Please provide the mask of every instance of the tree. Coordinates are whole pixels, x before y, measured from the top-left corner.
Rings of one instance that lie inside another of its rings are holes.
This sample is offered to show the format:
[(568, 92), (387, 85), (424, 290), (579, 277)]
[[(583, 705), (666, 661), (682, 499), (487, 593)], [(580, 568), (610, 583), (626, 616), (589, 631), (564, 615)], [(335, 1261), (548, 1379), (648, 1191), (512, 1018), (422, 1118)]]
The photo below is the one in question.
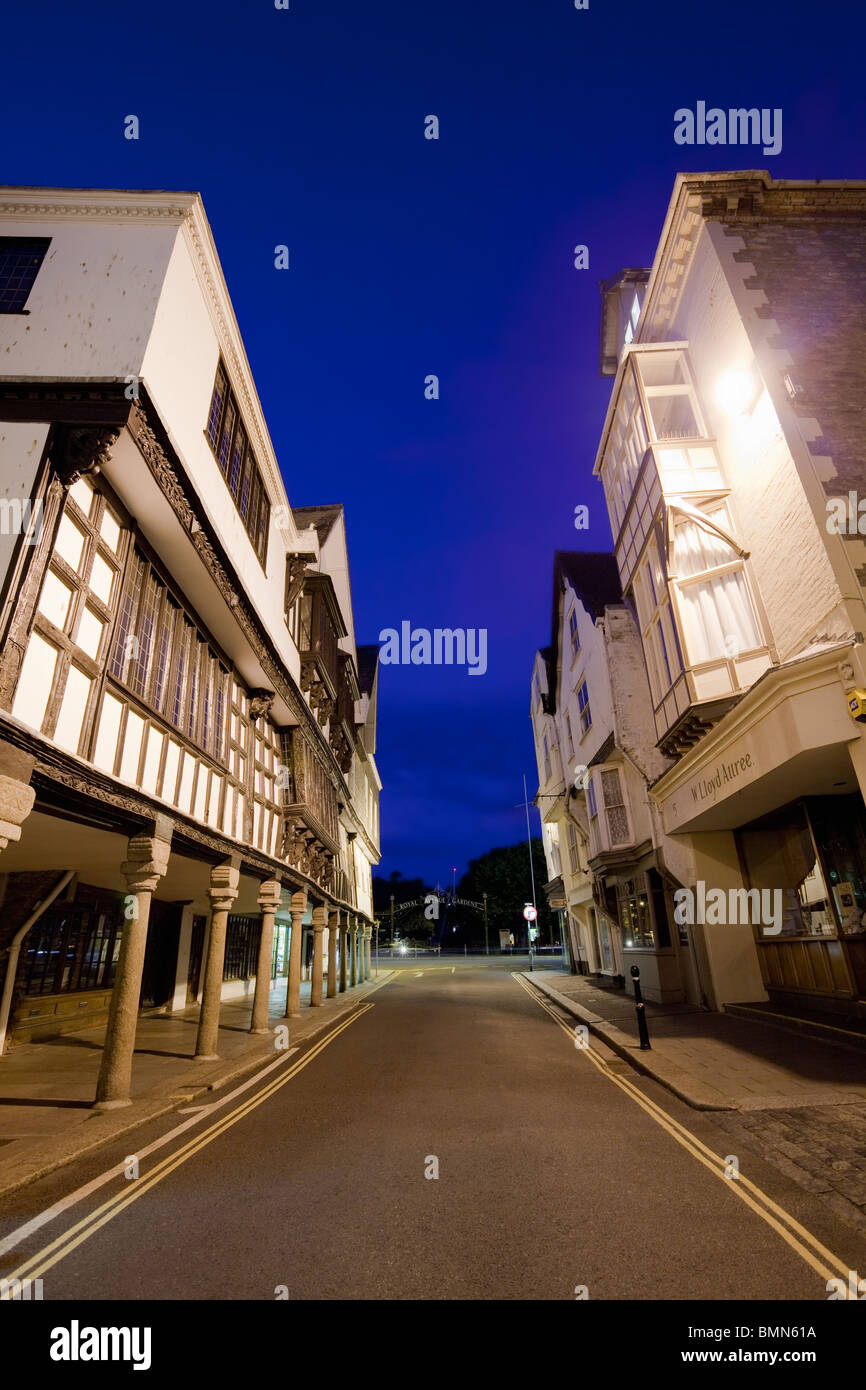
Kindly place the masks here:
[[(481, 902), (483, 893), (487, 893), (490, 944), (498, 948), (500, 930), (512, 932), (516, 944), (525, 944), (527, 924), (521, 915), (524, 905), (532, 900), (532, 890), (529, 855), (525, 843), (496, 848), (469, 862), (468, 869), (458, 884), (457, 897)], [(537, 922), (541, 941), (550, 941), (554, 920), (543, 894), (543, 885), (548, 879), (542, 840), (536, 837), (531, 841), (536, 890)], [(484, 934), (483, 915), (465, 908), (464, 938), (483, 945)]]
[[(420, 877), (411, 879), (405, 878), (400, 871), (393, 871), (387, 879), (379, 875), (372, 876), (374, 916), (380, 921), (381, 941), (391, 941), (391, 897), (394, 896), (394, 934), (403, 939), (414, 939), (424, 943), (433, 936), (438, 923), (425, 917), (425, 899), (433, 890)], [(411, 905), (400, 910), (405, 903)]]

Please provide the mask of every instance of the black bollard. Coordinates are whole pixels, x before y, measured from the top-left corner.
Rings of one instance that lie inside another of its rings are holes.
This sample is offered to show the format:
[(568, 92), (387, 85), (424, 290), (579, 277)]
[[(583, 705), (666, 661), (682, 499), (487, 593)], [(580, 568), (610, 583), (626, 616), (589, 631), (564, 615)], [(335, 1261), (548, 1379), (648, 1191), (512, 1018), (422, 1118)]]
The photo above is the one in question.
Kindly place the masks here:
[(630, 972), (634, 985), (635, 1004), (641, 1050), (651, 1050), (651, 1045), (649, 1037), (645, 1013), (645, 1005), (642, 999), (640, 983), (640, 972), (638, 966), (632, 966)]

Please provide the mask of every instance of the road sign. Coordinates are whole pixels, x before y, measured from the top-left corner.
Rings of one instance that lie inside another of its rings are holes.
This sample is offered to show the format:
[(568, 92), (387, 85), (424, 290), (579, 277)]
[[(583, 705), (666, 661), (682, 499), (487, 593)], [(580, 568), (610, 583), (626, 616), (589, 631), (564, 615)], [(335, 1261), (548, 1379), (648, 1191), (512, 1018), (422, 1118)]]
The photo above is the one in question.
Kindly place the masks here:
[(537, 909), (530, 904), (527, 904), (522, 912), (526, 921), (534, 921), (537, 917)]

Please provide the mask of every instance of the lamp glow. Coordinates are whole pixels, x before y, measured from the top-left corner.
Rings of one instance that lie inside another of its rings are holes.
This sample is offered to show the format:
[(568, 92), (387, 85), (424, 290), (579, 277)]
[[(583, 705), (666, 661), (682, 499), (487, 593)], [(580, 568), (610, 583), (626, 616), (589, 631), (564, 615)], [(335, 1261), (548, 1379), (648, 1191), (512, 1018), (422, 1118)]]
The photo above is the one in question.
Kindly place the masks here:
[(754, 377), (750, 371), (739, 369), (730, 369), (723, 374), (719, 380), (716, 392), (716, 399), (721, 408), (731, 417), (737, 417), (748, 413), (754, 403), (756, 392), (756, 385)]

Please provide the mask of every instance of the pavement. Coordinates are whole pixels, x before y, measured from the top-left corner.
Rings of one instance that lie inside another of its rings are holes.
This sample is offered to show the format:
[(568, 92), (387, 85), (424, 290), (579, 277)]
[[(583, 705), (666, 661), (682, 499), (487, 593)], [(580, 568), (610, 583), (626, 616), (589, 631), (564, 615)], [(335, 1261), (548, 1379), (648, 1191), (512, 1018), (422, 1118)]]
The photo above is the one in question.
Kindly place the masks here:
[(269, 1035), (252, 1036), (249, 1032), (253, 996), (224, 1001), (220, 1009), (219, 1061), (201, 1061), (194, 1058), (199, 1006), (168, 1015), (141, 1015), (137, 1026), (130, 1106), (103, 1113), (93, 1106), (105, 1030), (104, 1025), (37, 1042), (14, 1046), (0, 1058), (0, 1197), (52, 1171), (147, 1122), (220, 1089), (261, 1067), (277, 1055), (275, 1028), (288, 1024), (288, 1047), (304, 1043), (353, 1009), (391, 973), (381, 969), (378, 976), (314, 1007), (309, 1007), (311, 983), (301, 982), (301, 1018), (284, 1019), (286, 981), (282, 978), (271, 991), (269, 1006)]
[(582, 1052), (539, 1004), (539, 994), (506, 967), (419, 963), (399, 969), (336, 1028), (237, 1097), (224, 1093), (199, 1114), (157, 1118), (135, 1131), (133, 1173), (129, 1140), (121, 1140), (9, 1195), (0, 1218), (0, 1275), (44, 1279), (44, 1300), (424, 1300), (679, 1300), (683, 1323), (694, 1320), (692, 1299), (779, 1300), (778, 1322), (804, 1322), (790, 1305), (827, 1301), (827, 1278), (866, 1268), (866, 1240), (817, 1199), (745, 1147), (737, 1150), (748, 1192), (723, 1171), (731, 1140), (716, 1124), (720, 1112), (694, 1111), (647, 1077), (638, 1076), (601, 1041)]
[(866, 1232), (866, 1055), (863, 1051), (726, 1013), (709, 1012), (686, 1005), (645, 1004), (651, 1050), (640, 1050), (634, 999), (622, 991), (610, 991), (561, 970), (534, 970), (523, 977), (643, 1075), (652, 1078), (696, 1110), (712, 1112), (720, 1128), (767, 1159), (775, 1168), (821, 1200), (856, 1229)]

